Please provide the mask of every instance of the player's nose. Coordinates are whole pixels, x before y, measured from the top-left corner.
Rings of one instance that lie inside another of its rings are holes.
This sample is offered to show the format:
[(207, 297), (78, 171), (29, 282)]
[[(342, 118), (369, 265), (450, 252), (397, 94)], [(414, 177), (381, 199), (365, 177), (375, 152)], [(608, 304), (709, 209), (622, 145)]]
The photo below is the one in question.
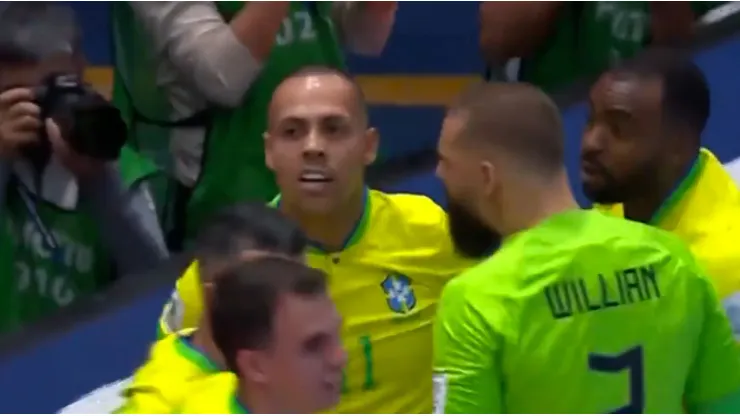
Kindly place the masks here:
[(343, 345), (337, 344), (330, 350), (328, 360), (330, 365), (334, 368), (339, 369), (343, 369), (347, 363), (348, 355)]
[(581, 153), (598, 153), (604, 150), (607, 139), (608, 139), (607, 134), (601, 126), (595, 125), (586, 130), (583, 134), (581, 142)]
[(325, 148), (325, 141), (322, 135), (316, 129), (312, 129), (307, 136), (304, 141), (304, 155), (323, 155)]

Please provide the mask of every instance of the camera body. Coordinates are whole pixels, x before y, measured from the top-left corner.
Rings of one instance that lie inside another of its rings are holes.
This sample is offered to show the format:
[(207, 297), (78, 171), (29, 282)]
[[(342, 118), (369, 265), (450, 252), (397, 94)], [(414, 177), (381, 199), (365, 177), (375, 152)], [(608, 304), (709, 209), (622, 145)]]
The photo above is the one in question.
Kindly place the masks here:
[[(91, 87), (83, 83), (76, 74), (58, 73), (47, 76), (41, 84), (34, 88), (35, 103), (40, 107), (42, 120), (50, 117), (59, 126), (63, 140), (77, 153), (99, 160), (110, 161), (118, 159), (121, 150), (127, 138), (127, 127), (117, 109)], [(43, 127), (41, 137), (44, 146), (48, 146), (48, 138)]]

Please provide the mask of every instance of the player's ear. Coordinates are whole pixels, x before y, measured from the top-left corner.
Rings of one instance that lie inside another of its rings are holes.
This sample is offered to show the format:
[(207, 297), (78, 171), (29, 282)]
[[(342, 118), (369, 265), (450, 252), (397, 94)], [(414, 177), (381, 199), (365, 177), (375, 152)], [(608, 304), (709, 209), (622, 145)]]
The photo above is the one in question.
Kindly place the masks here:
[(263, 135), (265, 154), (265, 162), (267, 167), (271, 170), (273, 170), (272, 149), (272, 145), (273, 141), (271, 135), (266, 130)]
[(491, 161), (484, 160), (480, 163), (481, 183), (484, 196), (485, 195), (489, 195), (495, 192), (497, 185), (499, 179), (497, 174), (496, 167)]
[(268, 362), (264, 358), (262, 351), (258, 350), (248, 350), (245, 349), (237, 351), (236, 362), (241, 376), (250, 380), (255, 383), (265, 384), (268, 380)]
[(364, 161), (366, 165), (370, 165), (376, 160), (377, 156), (379, 141), (379, 134), (376, 128), (371, 127), (366, 130), (364, 136)]

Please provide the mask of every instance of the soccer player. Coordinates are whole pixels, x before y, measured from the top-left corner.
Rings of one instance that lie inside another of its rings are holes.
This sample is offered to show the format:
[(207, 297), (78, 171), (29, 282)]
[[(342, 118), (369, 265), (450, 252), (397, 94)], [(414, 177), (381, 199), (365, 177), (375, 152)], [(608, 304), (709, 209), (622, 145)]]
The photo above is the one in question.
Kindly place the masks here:
[(707, 271), (725, 305), (734, 327), (736, 336), (740, 337), (740, 246), (736, 243), (740, 230), (740, 191), (729, 173), (709, 150), (701, 147), (701, 135), (710, 113), (709, 89), (702, 71), (690, 60), (667, 48), (651, 51), (601, 76), (590, 92), (589, 121), (582, 140), (582, 156), (581, 173), (584, 193), (596, 204), (597, 209), (667, 230), (684, 240)]
[(686, 409), (703, 413), (740, 411), (740, 358), (729, 324), (714, 291), (684, 244), (676, 237), (657, 228), (579, 208), (568, 185), (563, 156), (563, 134), (558, 109), (546, 95), (529, 84), (494, 84), (478, 85), (449, 110), (441, 131), (438, 172), (459, 215), (468, 217), (467, 223), (503, 235), (502, 245), (494, 256), (450, 281), (442, 295), (434, 331), (435, 411), (450, 413), (680, 413)]
[[(267, 163), (274, 172), (282, 193), (272, 204), (288, 217), (295, 220), (311, 241), (307, 254), (307, 264), (326, 272), (329, 277), (329, 290), (345, 322), (342, 335), (349, 357), (340, 405), (332, 411), (339, 413), (428, 413), (432, 410), (431, 362), (432, 324), (442, 287), (453, 276), (474, 263), (456, 252), (449, 237), (445, 212), (429, 198), (420, 195), (388, 194), (366, 188), (364, 181), (365, 168), (376, 158), (378, 133), (368, 126), (368, 116), (362, 92), (350, 77), (334, 69), (315, 67), (303, 69), (284, 80), (273, 95), (265, 140)], [(198, 294), (180, 295), (189, 316), (200, 316)], [(492, 241), (475, 241), (476, 234), (470, 238), (470, 246), (486, 246), (481, 252), (490, 252)], [(181, 323), (186, 327), (198, 324), (191, 321)]]
[(323, 272), (287, 258), (263, 257), (243, 262), (225, 271), (217, 279), (213, 293), (213, 305), (207, 313), (216, 346), (222, 351), (226, 366), (237, 378), (236, 387), (224, 388), (227, 384), (216, 379), (203, 381), (198, 387), (191, 390), (192, 397), (186, 399), (177, 412), (190, 414), (269, 413), (316, 413), (336, 405), (341, 395), (342, 371), (347, 358), (340, 339), (341, 318), (328, 294), (326, 276)]
[[(195, 288), (178, 286), (179, 293), (211, 293), (215, 280), (223, 266), (248, 253), (273, 253), (290, 257), (302, 263), (306, 242), (303, 233), (280, 213), (260, 203), (238, 205), (221, 211), (202, 231), (196, 242), (197, 274), (201, 277), (194, 282), (204, 286)], [(149, 359), (134, 375), (132, 381), (122, 392), (127, 401), (117, 413), (169, 413), (179, 405), (188, 391), (188, 385), (224, 369), (224, 362), (219, 349), (214, 346), (211, 328), (204, 316), (196, 326), (168, 335), (152, 347)], [(187, 312), (181, 308), (178, 299), (173, 297), (159, 327), (164, 331), (168, 331), (171, 324), (182, 319)]]

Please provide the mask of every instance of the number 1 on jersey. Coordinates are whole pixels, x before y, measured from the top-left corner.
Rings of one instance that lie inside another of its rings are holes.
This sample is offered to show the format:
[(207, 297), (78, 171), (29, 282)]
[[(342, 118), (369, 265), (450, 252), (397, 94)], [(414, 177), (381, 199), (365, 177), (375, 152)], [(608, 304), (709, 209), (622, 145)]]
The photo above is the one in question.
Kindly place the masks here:
[[(374, 366), (372, 343), (369, 335), (365, 335), (358, 338), (358, 342), (363, 355), (364, 365), (364, 380), (362, 386), (362, 390), (365, 391), (372, 389), (375, 385)], [(347, 377), (346, 373), (343, 373), (342, 388), (342, 393), (348, 393), (347, 382)]]
[(608, 373), (618, 373), (625, 370), (629, 371), (629, 383), (630, 401), (626, 405), (608, 412), (614, 414), (637, 414), (644, 413), (645, 402), (644, 383), (643, 350), (638, 346), (616, 356), (591, 353), (588, 358), (588, 365), (591, 370)]

